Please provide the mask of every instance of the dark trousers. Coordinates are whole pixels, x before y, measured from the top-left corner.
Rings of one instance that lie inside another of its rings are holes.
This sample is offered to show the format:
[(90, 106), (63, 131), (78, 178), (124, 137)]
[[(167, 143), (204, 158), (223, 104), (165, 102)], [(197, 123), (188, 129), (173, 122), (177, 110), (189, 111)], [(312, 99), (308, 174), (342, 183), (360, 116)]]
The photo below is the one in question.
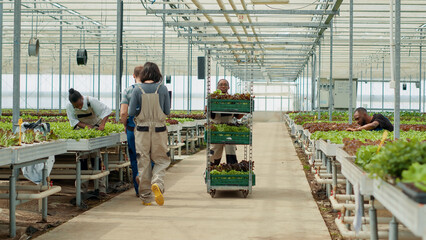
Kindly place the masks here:
[(131, 164), (132, 173), (133, 183), (136, 193), (137, 195), (139, 187), (136, 181), (136, 177), (138, 173), (138, 165), (136, 155), (135, 139), (134, 132), (132, 131), (126, 130), (127, 132), (127, 139), (129, 155), (130, 160)]

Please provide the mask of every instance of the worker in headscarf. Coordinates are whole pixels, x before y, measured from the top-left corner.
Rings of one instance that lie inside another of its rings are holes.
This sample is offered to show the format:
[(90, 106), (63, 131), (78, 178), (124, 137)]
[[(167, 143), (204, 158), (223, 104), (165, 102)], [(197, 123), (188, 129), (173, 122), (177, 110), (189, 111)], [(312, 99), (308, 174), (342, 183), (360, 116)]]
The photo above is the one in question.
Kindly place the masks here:
[[(238, 163), (236, 155), (236, 151), (237, 149), (236, 145), (224, 144), (211, 144), (210, 154), (211, 156), (210, 161), (212, 165), (219, 165), (221, 161), (223, 153), (223, 148), (225, 148), (226, 158), (226, 163), (231, 164)], [(238, 119), (242, 118), (245, 114), (237, 114), (237, 115), (229, 113), (211, 113), (210, 117), (213, 123), (220, 124), (232, 123), (234, 116)], [(224, 94), (228, 94), (229, 86), (229, 82), (225, 79), (221, 79), (217, 84), (217, 88)]]
[[(141, 86), (137, 86), (133, 91), (129, 107), (129, 116), (133, 116), (136, 127), (135, 136), (136, 150), (138, 163), (140, 183), (139, 186), (139, 195), (142, 201), (143, 205), (150, 205), (154, 197), (156, 202), (160, 206), (164, 204), (164, 199), (163, 195), (165, 187), (164, 184), (164, 178), (166, 170), (170, 163), (167, 146), (168, 138), (168, 134), (166, 124), (166, 116), (170, 114), (170, 99), (167, 87), (162, 84), (162, 75), (157, 65), (151, 62), (146, 62), (140, 74)], [(151, 160), (155, 164), (153, 168), (151, 166)]]
[[(66, 108), (67, 114), (71, 126), (76, 130), (82, 128), (96, 129), (102, 131), (104, 130), (107, 121), (111, 113), (111, 109), (103, 103), (96, 99), (88, 96), (83, 97), (78, 91), (71, 88), (69, 91), (69, 102)], [(99, 186), (99, 195), (103, 197), (107, 195), (106, 190), (105, 178), (101, 178)], [(88, 170), (88, 163), (87, 159), (81, 159), (81, 170)], [(88, 181), (82, 183), (82, 188), (85, 193), (88, 187)], [(96, 157), (96, 153), (90, 155), (92, 166), (94, 166), (94, 158)], [(101, 170), (101, 166), (100, 169), (95, 170)]]

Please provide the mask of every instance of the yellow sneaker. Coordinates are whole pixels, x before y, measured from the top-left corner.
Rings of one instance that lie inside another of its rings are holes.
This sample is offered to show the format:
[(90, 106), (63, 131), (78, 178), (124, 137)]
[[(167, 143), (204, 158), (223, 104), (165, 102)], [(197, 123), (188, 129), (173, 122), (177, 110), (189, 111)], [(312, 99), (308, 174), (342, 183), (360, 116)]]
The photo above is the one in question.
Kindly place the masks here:
[(142, 201), (142, 204), (145, 206), (150, 206), (151, 205), (150, 201), (149, 203)]
[(155, 196), (155, 200), (158, 205), (161, 206), (164, 204), (164, 198), (158, 185), (157, 184), (153, 184), (151, 188), (151, 189)]

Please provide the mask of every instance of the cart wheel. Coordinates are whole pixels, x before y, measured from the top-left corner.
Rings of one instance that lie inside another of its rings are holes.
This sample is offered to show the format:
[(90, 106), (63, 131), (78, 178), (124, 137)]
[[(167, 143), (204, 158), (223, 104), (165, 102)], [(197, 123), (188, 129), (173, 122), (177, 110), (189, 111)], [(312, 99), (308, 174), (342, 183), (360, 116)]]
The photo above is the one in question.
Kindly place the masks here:
[(246, 198), (247, 198), (249, 191), (247, 190), (243, 190), (242, 193), (243, 193), (243, 197)]
[(214, 198), (216, 191), (217, 190), (210, 190), (210, 194), (212, 198)]

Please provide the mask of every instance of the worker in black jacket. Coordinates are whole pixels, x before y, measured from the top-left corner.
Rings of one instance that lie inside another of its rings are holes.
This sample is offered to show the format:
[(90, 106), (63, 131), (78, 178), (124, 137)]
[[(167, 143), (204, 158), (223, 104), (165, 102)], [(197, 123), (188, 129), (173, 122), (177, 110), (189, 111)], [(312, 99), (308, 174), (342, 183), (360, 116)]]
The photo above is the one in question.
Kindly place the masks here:
[(381, 114), (374, 114), (373, 116), (369, 116), (366, 109), (361, 107), (360, 107), (356, 109), (354, 114), (354, 118), (361, 127), (355, 128), (348, 128), (347, 131), (354, 131), (369, 130), (376, 131), (385, 130), (392, 131), (395, 129), (394, 128), (392, 124), (389, 120), (388, 118), (387, 118)]

